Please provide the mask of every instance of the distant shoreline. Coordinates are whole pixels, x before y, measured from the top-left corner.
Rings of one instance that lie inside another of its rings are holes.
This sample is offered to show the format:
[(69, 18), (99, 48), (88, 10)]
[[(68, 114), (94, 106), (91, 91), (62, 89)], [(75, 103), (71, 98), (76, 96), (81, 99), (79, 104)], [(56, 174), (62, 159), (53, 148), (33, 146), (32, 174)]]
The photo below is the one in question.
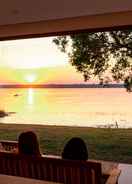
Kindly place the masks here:
[(1, 86), (0, 84), (0, 88), (124, 88), (124, 85), (122, 84), (106, 84), (102, 85), (96, 84), (31, 84), (33, 85), (29, 84), (31, 85), (27, 84), (29, 85), (25, 84), (2, 84)]

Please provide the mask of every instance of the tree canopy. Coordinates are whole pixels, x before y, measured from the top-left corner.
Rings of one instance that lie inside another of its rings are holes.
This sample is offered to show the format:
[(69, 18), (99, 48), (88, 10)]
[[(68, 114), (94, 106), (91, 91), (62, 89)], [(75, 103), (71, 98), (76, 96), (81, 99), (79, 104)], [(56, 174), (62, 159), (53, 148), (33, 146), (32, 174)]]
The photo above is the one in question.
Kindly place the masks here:
[[(110, 76), (112, 80), (114, 80), (118, 82), (123, 81), (125, 82), (125, 87), (128, 88), (126, 87), (132, 88), (132, 84), (130, 86), (129, 83), (132, 83), (132, 77), (131, 78), (132, 72), (132, 31), (130, 30), (119, 30), (117, 31), (102, 32), (94, 33), (83, 33), (75, 34), (68, 36), (60, 36), (56, 37), (53, 41), (58, 47), (62, 52), (66, 52), (68, 54), (69, 58), (69, 62), (75, 67), (77, 71), (82, 73), (83, 76), (85, 81), (87, 81), (91, 78), (93, 77), (97, 78), (101, 81), (106, 77)], [(129, 80), (125, 80), (128, 78), (129, 76)], [(129, 88), (128, 91), (130, 91)]]

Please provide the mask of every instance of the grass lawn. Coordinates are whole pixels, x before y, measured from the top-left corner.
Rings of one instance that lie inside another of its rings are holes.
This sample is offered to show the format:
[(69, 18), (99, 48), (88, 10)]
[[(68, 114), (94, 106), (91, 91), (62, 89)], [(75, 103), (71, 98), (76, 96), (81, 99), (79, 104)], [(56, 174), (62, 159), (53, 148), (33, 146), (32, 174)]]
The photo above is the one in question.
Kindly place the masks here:
[(66, 142), (71, 138), (75, 136), (81, 137), (85, 142), (88, 148), (89, 156), (89, 158), (94, 159), (99, 159), (113, 161), (128, 163), (132, 163), (132, 129), (122, 129), (100, 128), (90, 128), (82, 127), (84, 128), (76, 127), (54, 126), (29, 125), (4, 124), (0, 124), (0, 139), (11, 140), (17, 140), (18, 136), (22, 131), (29, 130), (33, 130), (38, 136), (40, 144), (41, 152), (44, 153), (48, 154), (61, 155), (62, 150)]

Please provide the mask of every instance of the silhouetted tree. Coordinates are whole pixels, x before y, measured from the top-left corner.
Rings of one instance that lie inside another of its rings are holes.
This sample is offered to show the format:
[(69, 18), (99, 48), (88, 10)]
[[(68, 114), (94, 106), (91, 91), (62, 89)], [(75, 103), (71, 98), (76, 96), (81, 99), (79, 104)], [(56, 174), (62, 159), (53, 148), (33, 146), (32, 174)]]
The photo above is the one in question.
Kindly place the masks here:
[(61, 51), (67, 53), (69, 57), (69, 62), (75, 67), (77, 71), (81, 72), (83, 76), (85, 81), (89, 80), (91, 77), (95, 77), (99, 79), (105, 78), (103, 77), (106, 76), (106, 73), (111, 75), (113, 80), (118, 81), (124, 81), (128, 75), (129, 72), (131, 75), (132, 67), (132, 31), (130, 30), (120, 30), (118, 31), (103, 32), (93, 33), (84, 33), (76, 34), (68, 36), (62, 36), (56, 37), (53, 41), (58, 47)]
[(125, 80), (124, 81), (124, 87), (126, 88), (127, 92), (132, 92), (132, 76), (127, 76)]

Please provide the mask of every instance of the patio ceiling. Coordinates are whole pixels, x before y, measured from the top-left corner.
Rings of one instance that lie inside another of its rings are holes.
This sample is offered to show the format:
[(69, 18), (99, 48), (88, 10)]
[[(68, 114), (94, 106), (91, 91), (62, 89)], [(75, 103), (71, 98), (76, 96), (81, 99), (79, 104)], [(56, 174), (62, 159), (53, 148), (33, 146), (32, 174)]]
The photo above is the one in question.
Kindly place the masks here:
[(129, 0), (112, 0), (108, 1), (104, 0), (54, 0), (25, 0), (21, 1), (15, 0), (11, 1), (5, 0), (0, 4), (0, 40), (13, 39), (31, 37), (36, 37), (69, 33), (74, 31), (91, 30), (97, 30), (104, 29), (113, 28), (132, 27), (132, 2)]

